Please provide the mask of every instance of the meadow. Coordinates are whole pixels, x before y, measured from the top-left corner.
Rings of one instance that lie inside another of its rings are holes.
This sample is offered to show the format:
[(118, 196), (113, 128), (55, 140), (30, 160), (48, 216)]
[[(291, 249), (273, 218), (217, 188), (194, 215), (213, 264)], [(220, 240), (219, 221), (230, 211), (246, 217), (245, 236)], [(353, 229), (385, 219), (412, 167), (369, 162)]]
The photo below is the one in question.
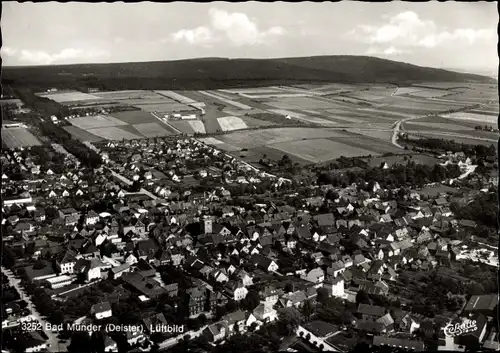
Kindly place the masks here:
[(40, 141), (26, 128), (6, 128), (2, 127), (1, 135), (2, 139), (2, 144), (11, 149), (22, 148), (41, 145)]

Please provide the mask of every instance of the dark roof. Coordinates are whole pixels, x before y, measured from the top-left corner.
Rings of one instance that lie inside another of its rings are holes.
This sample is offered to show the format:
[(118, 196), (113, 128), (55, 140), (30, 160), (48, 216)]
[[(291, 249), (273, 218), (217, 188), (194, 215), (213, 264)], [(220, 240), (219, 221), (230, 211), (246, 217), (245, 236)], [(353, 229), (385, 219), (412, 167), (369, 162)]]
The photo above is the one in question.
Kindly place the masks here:
[(304, 325), (303, 327), (317, 337), (321, 338), (338, 331), (339, 330), (337, 326), (331, 324), (323, 321), (314, 321)]
[(359, 304), (357, 311), (358, 313), (368, 315), (380, 317), (384, 315), (385, 313), (385, 308), (383, 307), (365, 304)]
[(111, 306), (109, 302), (105, 301), (97, 304), (94, 304), (91, 309), (92, 312), (96, 313), (100, 313), (105, 312), (111, 310)]
[(475, 295), (470, 298), (464, 310), (465, 311), (471, 311), (469, 312), (477, 311), (481, 311), (486, 310), (493, 311), (498, 304), (499, 299), (497, 294), (492, 294), (488, 295)]

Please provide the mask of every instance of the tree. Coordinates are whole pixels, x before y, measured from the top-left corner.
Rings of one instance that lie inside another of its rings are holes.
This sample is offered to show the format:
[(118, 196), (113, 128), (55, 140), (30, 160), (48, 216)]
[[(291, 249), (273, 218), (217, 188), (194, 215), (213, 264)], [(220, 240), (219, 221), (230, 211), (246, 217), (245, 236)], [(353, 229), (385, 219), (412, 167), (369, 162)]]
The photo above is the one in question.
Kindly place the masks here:
[(307, 322), (308, 321), (309, 321), (311, 316), (314, 312), (314, 308), (310, 301), (311, 300), (306, 300), (303, 305), (301, 309), (302, 314)]
[(2, 265), (6, 267), (6, 268), (10, 268), (14, 266), (16, 262), (15, 256), (13, 252), (9, 246), (5, 246), (5, 244), (2, 248), (2, 257), (1, 261)]
[(361, 304), (359, 303), (367, 304), (371, 304), (371, 303), (370, 299), (368, 295), (365, 291), (361, 290), (360, 289), (356, 295), (356, 303)]
[(286, 307), (288, 308), (283, 308), (278, 311), (279, 322), (288, 334), (289, 335), (296, 330), (302, 321), (302, 316), (296, 308), (292, 307)]
[(323, 287), (317, 289), (317, 301), (322, 304), (325, 304), (327, 301), (329, 297), (329, 293), (327, 289)]

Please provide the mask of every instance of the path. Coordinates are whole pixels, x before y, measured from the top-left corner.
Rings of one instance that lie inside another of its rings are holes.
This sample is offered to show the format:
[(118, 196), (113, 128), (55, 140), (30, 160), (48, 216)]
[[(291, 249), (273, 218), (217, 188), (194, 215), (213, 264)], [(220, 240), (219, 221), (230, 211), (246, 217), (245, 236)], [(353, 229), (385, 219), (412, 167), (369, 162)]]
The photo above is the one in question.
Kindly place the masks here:
[(27, 306), (31, 313), (33, 319), (41, 323), (43, 328), (44, 332), (48, 338), (47, 344), (49, 345), (48, 351), (52, 352), (58, 352), (67, 351), (64, 343), (60, 342), (55, 333), (45, 329), (47, 326), (47, 321), (43, 319), (37, 310), (30, 297), (25, 293), (24, 288), (20, 286), (21, 280), (16, 278), (12, 271), (2, 266), (1, 268), (3, 273), (7, 276), (9, 280), (9, 284), (15, 288), (20, 295), (23, 300), (27, 302)]

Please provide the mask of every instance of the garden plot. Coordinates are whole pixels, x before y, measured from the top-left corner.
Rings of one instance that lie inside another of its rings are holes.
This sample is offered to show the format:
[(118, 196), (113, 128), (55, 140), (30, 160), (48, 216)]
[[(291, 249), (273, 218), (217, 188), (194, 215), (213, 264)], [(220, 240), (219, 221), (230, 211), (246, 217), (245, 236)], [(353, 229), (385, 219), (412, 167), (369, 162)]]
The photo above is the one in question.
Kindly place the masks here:
[(97, 142), (102, 141), (102, 138), (99, 137), (75, 126), (66, 126), (62, 128), (70, 133), (73, 137), (80, 141)]
[(114, 126), (112, 127), (106, 127), (90, 129), (87, 129), (87, 131), (95, 135), (107, 140), (120, 140), (141, 139), (142, 137)]
[(244, 121), (240, 118), (232, 116), (228, 116), (228, 117), (217, 118), (217, 120), (220, 126), (223, 131), (231, 131), (243, 129), (249, 128), (248, 127)]
[(327, 139), (313, 139), (309, 140), (294, 141), (274, 144), (269, 146), (271, 147), (280, 150), (288, 154), (294, 155), (300, 158), (308, 160), (314, 163), (323, 162), (336, 159), (342, 156), (346, 157), (367, 156), (375, 153), (372, 151), (346, 145), (343, 143), (334, 141)]
[(130, 124), (137, 124), (153, 122), (157, 122), (157, 120), (152, 114), (139, 110), (135, 110), (137, 111), (126, 111), (114, 113), (112, 113), (112, 116), (117, 119), (125, 123)]
[(194, 132), (198, 133), (202, 133), (205, 134), (206, 132), (205, 127), (202, 121), (198, 120), (189, 120), (188, 122)]
[(223, 97), (219, 96), (209, 92), (204, 91), (200, 91), (198, 92), (209, 97), (217, 99), (223, 102), (241, 109), (247, 110), (248, 109), (252, 109), (252, 107), (237, 102), (230, 99), (227, 99)]
[(184, 96), (178, 93), (171, 91), (160, 90), (155, 92), (161, 95), (184, 104), (191, 104), (196, 103), (196, 101), (190, 98)]
[(98, 100), (101, 98), (97, 96), (76, 91), (69, 91), (71, 92), (51, 93), (40, 93), (36, 95), (47, 98), (56, 102), (60, 103), (64, 103), (74, 101)]
[(2, 139), (2, 143), (8, 148), (12, 149), (28, 147), (41, 145), (40, 141), (26, 128), (6, 128), (2, 127), (1, 135)]
[(133, 127), (141, 134), (146, 138), (170, 136), (171, 134), (156, 122), (151, 122), (153, 123), (148, 123), (134, 124)]
[(70, 121), (72, 125), (85, 130), (96, 128), (101, 128), (126, 125), (128, 124), (115, 118), (111, 116), (98, 115), (96, 116), (91, 116), (71, 119)]
[(459, 112), (450, 114), (442, 115), (441, 116), (441, 117), (454, 120), (464, 120), (475, 121), (483, 123), (493, 124), (497, 124), (498, 120), (498, 116), (490, 115), (478, 114), (463, 112)]

